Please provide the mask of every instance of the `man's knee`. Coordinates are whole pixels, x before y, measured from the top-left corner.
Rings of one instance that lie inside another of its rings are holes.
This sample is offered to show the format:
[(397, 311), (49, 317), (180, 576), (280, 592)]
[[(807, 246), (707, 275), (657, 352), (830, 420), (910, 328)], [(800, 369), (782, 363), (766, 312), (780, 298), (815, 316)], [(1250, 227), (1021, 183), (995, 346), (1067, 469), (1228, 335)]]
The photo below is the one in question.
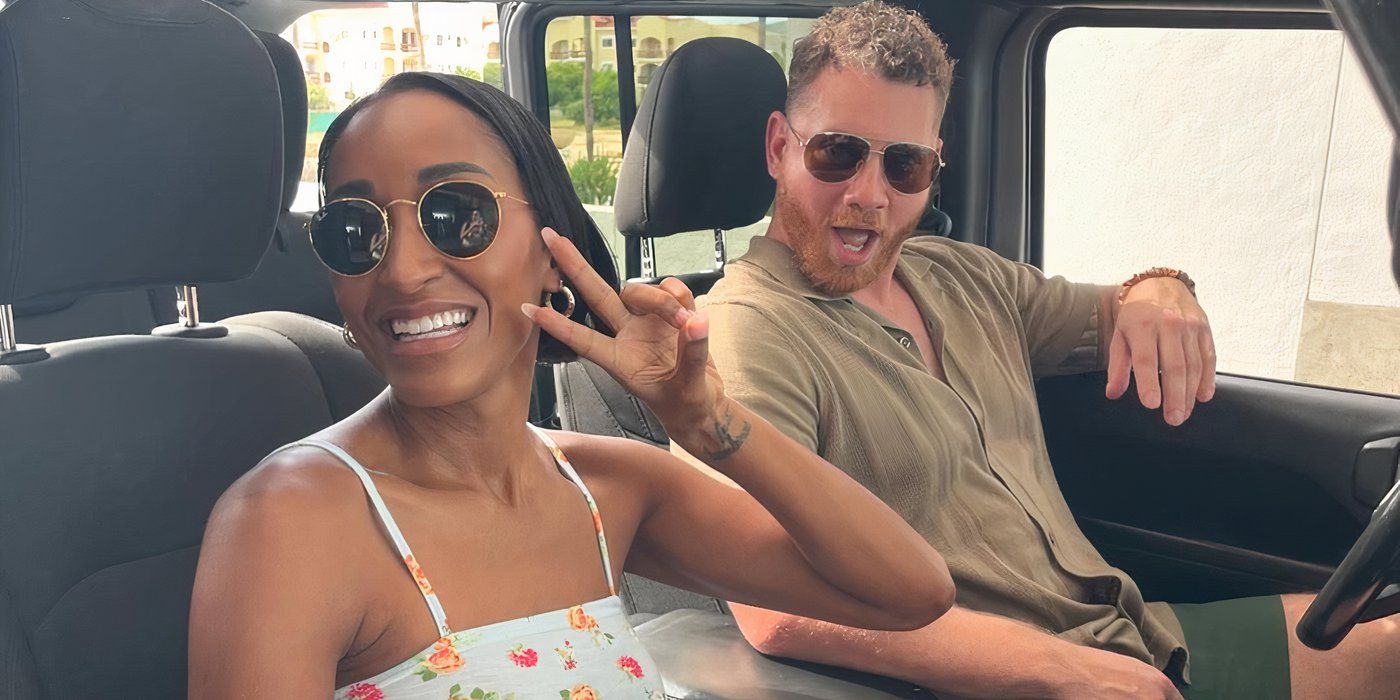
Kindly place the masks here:
[(1289, 643), (1290, 669), (1294, 697), (1368, 697), (1380, 687), (1393, 688), (1395, 683), (1400, 683), (1400, 668), (1393, 663), (1400, 654), (1400, 620), (1392, 617), (1357, 625), (1335, 649), (1321, 652), (1303, 645), (1296, 635), (1296, 625), (1316, 596), (1309, 594), (1289, 594), (1282, 597)]

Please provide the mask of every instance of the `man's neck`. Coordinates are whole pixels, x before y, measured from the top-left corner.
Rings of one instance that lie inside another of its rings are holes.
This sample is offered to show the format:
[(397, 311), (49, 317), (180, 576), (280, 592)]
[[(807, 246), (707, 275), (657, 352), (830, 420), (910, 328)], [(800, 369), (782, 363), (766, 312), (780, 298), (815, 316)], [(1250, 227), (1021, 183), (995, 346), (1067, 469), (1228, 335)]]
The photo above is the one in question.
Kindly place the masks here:
[(909, 296), (907, 292), (898, 282), (895, 277), (895, 271), (898, 261), (898, 256), (894, 256), (890, 262), (869, 285), (851, 293), (853, 299), (867, 306), (877, 310), (891, 309), (901, 298)]

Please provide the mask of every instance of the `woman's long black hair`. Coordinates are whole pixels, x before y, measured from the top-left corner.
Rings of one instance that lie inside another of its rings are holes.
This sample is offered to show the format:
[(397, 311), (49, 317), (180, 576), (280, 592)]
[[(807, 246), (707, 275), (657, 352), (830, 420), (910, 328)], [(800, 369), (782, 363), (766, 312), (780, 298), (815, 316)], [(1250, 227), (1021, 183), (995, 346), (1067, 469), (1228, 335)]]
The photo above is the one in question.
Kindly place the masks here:
[[(320, 147), (317, 178), (324, 196), (326, 168), (334, 148), (349, 122), (362, 109), (387, 96), (415, 89), (427, 90), (446, 96), (470, 110), (493, 128), (510, 154), (524, 184), (524, 198), (530, 202), (540, 226), (551, 227), (576, 245), (591, 267), (614, 289), (618, 289), (618, 278), (613, 258), (596, 224), (587, 213), (574, 190), (566, 167), (546, 128), (519, 103), (494, 87), (462, 76), (423, 72), (409, 72), (393, 76), (375, 92), (355, 102), (340, 114), (327, 129)], [(571, 349), (542, 332), (538, 357), (540, 362), (562, 362), (575, 359)], [(609, 331), (592, 313), (582, 298), (576, 293), (576, 307), (570, 317), (574, 320), (604, 332)]]

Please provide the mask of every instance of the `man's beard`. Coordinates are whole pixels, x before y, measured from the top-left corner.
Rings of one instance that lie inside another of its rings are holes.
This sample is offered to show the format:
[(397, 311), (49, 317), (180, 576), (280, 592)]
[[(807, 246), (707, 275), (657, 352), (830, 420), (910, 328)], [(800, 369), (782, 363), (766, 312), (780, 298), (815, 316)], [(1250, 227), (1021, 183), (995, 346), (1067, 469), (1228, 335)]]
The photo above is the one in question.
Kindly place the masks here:
[(899, 253), (903, 242), (911, 236), (917, 223), (917, 218), (892, 233), (881, 229), (878, 236), (872, 235), (866, 245), (879, 245), (880, 249), (866, 263), (853, 267), (839, 264), (831, 258), (831, 231), (832, 226), (873, 226), (874, 212), (865, 215), (854, 209), (832, 220), (814, 223), (798, 201), (780, 186), (777, 192), (775, 210), (781, 221), (797, 265), (814, 289), (827, 295), (837, 297), (846, 295), (867, 287), (877, 279)]

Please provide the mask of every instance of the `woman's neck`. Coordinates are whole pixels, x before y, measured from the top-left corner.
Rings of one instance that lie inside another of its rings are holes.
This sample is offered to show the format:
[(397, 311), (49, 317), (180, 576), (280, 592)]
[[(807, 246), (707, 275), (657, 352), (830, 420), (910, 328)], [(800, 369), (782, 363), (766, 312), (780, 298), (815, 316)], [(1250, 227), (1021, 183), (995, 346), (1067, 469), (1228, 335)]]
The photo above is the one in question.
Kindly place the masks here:
[(516, 386), (521, 383), (505, 377), (481, 395), (454, 405), (428, 408), (406, 405), (395, 398), (392, 389), (377, 399), (373, 422), (379, 437), (370, 441), (386, 453), (381, 463), (396, 475), (426, 489), (481, 491), (506, 505), (520, 504), (538, 478), (549, 473), (543, 466), (551, 464), (548, 453), (528, 426), (529, 392)]

